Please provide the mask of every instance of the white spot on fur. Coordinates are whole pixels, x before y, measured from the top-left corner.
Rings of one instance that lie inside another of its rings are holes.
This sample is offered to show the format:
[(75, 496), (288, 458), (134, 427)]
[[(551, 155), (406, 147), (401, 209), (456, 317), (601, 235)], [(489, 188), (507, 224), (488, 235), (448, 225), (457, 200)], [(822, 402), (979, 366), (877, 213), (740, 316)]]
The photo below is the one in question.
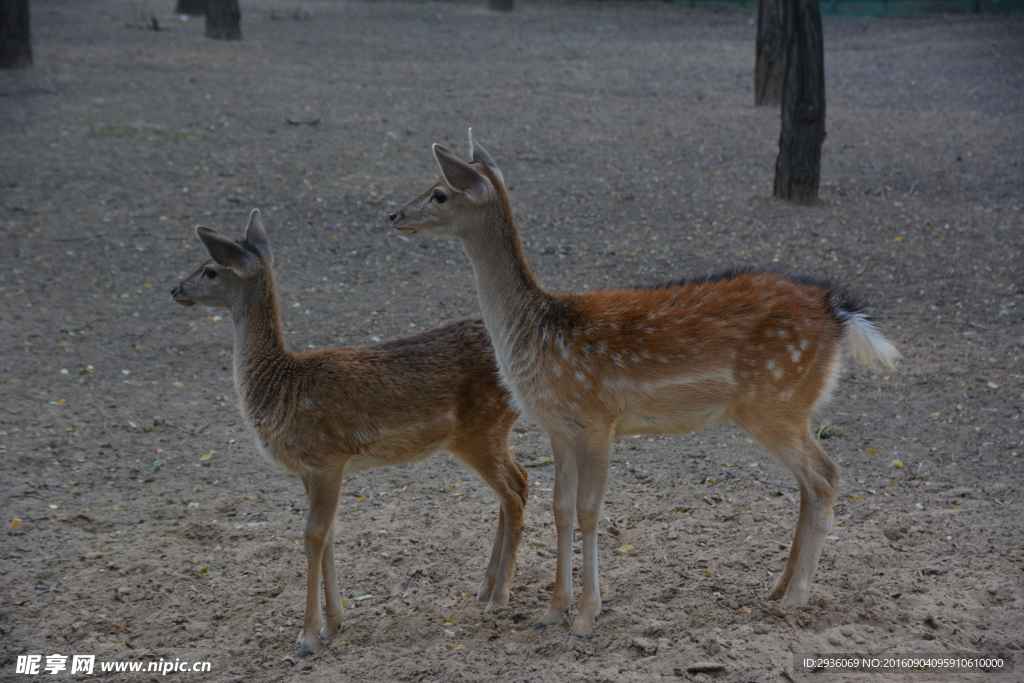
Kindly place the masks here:
[(787, 344), (786, 349), (791, 355), (791, 359), (793, 363), (797, 363), (800, 359), (801, 355), (800, 350), (799, 352), (793, 344)]
[(727, 368), (721, 370), (695, 374), (682, 374), (649, 382), (643, 382), (642, 387), (645, 392), (654, 392), (662, 388), (680, 386), (693, 386), (716, 382), (724, 382), (733, 386), (735, 383), (731, 369)]
[(606, 377), (601, 380), (601, 386), (607, 390), (618, 393), (634, 390), (637, 384), (632, 380), (623, 376), (617, 377)]
[(570, 351), (568, 346), (561, 332), (556, 335), (556, 343), (561, 353), (562, 357), (566, 359), (570, 358)]

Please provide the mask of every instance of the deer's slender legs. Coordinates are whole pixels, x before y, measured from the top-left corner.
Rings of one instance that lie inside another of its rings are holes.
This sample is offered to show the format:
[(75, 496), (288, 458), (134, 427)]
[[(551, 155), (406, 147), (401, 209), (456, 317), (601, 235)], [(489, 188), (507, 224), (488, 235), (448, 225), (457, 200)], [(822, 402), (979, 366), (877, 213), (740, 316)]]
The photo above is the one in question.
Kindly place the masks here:
[(344, 617), (338, 586), (336, 569), (333, 552), (334, 538), (334, 525), (332, 525), (328, 532), (321, 557), (322, 565), (326, 621), (324, 628), (320, 632), (320, 638), (327, 639), (336, 634)]
[(477, 472), (499, 497), (500, 502), (499, 525), (486, 571), (478, 591), (478, 600), (487, 601), (486, 612), (508, 604), (518, 550), (525, 526), (525, 506), (528, 496), (528, 479), (525, 469), (516, 462), (507, 449), (507, 428), (471, 433), (458, 439), (451, 447), (452, 451)]
[(574, 450), (578, 480), (576, 499), (576, 511), (582, 538), (583, 567), (582, 572), (582, 592), (578, 615), (570, 631), (571, 635), (582, 637), (590, 636), (600, 617), (601, 605), (597, 535), (597, 527), (606, 493), (609, 476), (611, 429), (602, 425), (579, 435)]
[(839, 468), (824, 452), (810, 433), (806, 431), (800, 438), (795, 465), (803, 465), (799, 471), (794, 470), (801, 492), (800, 512), (792, 550), (782, 575), (772, 594), (777, 599), (781, 598), (783, 606), (805, 605), (808, 601), (810, 588), (820, 555), (833, 520), (833, 506), (839, 482)]
[[(504, 504), (500, 504), (499, 509), (499, 521), (487, 567), (483, 578), (478, 589), (477, 598), (480, 602), (492, 602), (492, 596), (497, 580), (503, 557), (507, 550), (506, 532), (507, 522)], [(486, 613), (492, 609), (490, 605), (484, 609)]]
[[(318, 472), (316, 477), (308, 476), (303, 478), (309, 505), (309, 509), (304, 536), (304, 544), (307, 561), (307, 591), (303, 629), (300, 639), (300, 657), (308, 656), (317, 650), (323, 622), (320, 605), (320, 587), (325, 554), (333, 560), (333, 551), (329, 547), (325, 552), (325, 544), (334, 542), (331, 537), (341, 484), (341, 470), (335, 472)], [(330, 575), (323, 573), (323, 581), (333, 583), (334, 597), (328, 596), (328, 609), (334, 600), (340, 617), (340, 599), (337, 595), (336, 582), (332, 560)]]
[(553, 497), (553, 507), (557, 537), (556, 581), (549, 608), (536, 624), (536, 628), (542, 628), (558, 623), (567, 614), (573, 600), (572, 569), (574, 516), (575, 512), (578, 481), (577, 463), (573, 451), (572, 439), (570, 435), (549, 431), (553, 450), (555, 478)]
[(807, 604), (811, 584), (826, 537), (831, 527), (833, 516), (832, 510), (839, 484), (840, 470), (819, 445), (807, 427), (807, 421), (792, 420), (774, 423), (764, 420), (751, 424), (737, 423), (761, 443), (791, 471), (797, 480), (801, 495), (798, 521), (788, 560), (771, 593), (772, 598), (781, 600), (784, 607)]

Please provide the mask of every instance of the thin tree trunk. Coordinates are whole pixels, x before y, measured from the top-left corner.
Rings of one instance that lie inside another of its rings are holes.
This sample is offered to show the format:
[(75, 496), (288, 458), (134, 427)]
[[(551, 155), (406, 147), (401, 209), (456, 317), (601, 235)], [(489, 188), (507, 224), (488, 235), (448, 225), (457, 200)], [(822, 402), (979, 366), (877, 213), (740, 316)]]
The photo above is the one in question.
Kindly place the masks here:
[(206, 8), (206, 0), (177, 0), (177, 4), (175, 10), (175, 14), (193, 16), (204, 16)]
[(488, 8), (493, 11), (507, 11), (505, 12), (513, 11), (514, 7), (514, 0), (488, 0)]
[(241, 39), (240, 23), (241, 19), (238, 0), (206, 0), (205, 18), (206, 32), (207, 37), (218, 39), (237, 40)]
[(784, 38), (780, 21), (782, 0), (759, 0), (758, 9), (758, 25), (756, 43), (755, 88), (755, 106), (765, 105), (776, 106), (781, 105), (781, 92), (784, 73)]
[(782, 91), (782, 122), (774, 185), (774, 196), (794, 203), (809, 205), (817, 202), (820, 174), (821, 150), (825, 135), (825, 90), (822, 28), (818, 0), (784, 0), (782, 17), (783, 35), (787, 35), (785, 76)]
[(27, 68), (32, 65), (29, 5), (28, 0), (0, 0), (0, 68), (8, 69)]

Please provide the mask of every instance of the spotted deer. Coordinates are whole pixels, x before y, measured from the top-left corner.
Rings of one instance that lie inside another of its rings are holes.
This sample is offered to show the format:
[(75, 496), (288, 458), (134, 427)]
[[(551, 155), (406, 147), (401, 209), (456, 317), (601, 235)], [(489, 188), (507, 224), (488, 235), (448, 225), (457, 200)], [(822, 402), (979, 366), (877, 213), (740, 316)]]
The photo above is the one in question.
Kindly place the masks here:
[(715, 276), (648, 287), (556, 294), (540, 286), (525, 258), (502, 174), (489, 153), (471, 140), (469, 164), (438, 144), (432, 148), (443, 177), (391, 216), (393, 227), (405, 234), (459, 238), (473, 266), (485, 325), (491, 335), (501, 375), (522, 413), (542, 426), (550, 436), (555, 465), (554, 511), (557, 533), (556, 581), (550, 605), (536, 627), (555, 625), (567, 614), (572, 602), (572, 552), (574, 511), (583, 537), (582, 596), (571, 635), (590, 636), (600, 615), (597, 525), (607, 486), (611, 439), (622, 434), (684, 433), (727, 421), (737, 425), (779, 459), (796, 477), (801, 495), (798, 521), (788, 560), (770, 595), (785, 606), (805, 604), (822, 547), (831, 524), (840, 471), (811, 434), (809, 424), (813, 409), (827, 399), (837, 383), (844, 346), (863, 364), (893, 367), (900, 355), (859, 305), (839, 286), (773, 272), (746, 269)]
[[(211, 258), (171, 291), (174, 300), (186, 306), (198, 305), (229, 308), (234, 331), (234, 381), (243, 416), (264, 456), (302, 480), (309, 504), (304, 543), (307, 566), (307, 591), (299, 657), (316, 652), (320, 639), (336, 634), (343, 616), (333, 557), (334, 524), (343, 477), (368, 468), (419, 461), (444, 448), (475, 470), (495, 492), (500, 500), (499, 527), (477, 599), (487, 602), (486, 611), (508, 603), (517, 553), (523, 532), (528, 486), (526, 470), (513, 459), (507, 447), (508, 433), (518, 416), (498, 378), (495, 360), (486, 330), (481, 320), (462, 320), (403, 339), (364, 347), (330, 348), (292, 354), (283, 341), (271, 248), (258, 210), (253, 210), (243, 240), (235, 242), (213, 230), (197, 226), (196, 233)], [(322, 622), (319, 586), (322, 578), (326, 607), (326, 626)]]

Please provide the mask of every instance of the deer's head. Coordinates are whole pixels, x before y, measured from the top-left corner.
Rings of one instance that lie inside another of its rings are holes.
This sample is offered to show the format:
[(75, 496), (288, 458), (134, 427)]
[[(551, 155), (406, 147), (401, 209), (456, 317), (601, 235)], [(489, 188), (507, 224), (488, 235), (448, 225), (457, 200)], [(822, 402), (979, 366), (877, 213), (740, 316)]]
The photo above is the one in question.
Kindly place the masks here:
[(196, 234), (211, 257), (195, 271), (171, 290), (173, 299), (182, 305), (191, 306), (198, 304), (206, 306), (231, 308), (242, 295), (250, 282), (272, 266), (272, 254), (259, 210), (252, 210), (243, 240), (236, 242), (211, 229), (201, 226), (196, 226)]
[(473, 141), (471, 128), (469, 134), (470, 162), (465, 162), (449, 150), (436, 144), (431, 149), (443, 176), (424, 192), (411, 200), (390, 216), (392, 226), (404, 234), (419, 234), (436, 237), (464, 237), (475, 227), (479, 225), (490, 207), (505, 195), (503, 176), (491, 156)]

